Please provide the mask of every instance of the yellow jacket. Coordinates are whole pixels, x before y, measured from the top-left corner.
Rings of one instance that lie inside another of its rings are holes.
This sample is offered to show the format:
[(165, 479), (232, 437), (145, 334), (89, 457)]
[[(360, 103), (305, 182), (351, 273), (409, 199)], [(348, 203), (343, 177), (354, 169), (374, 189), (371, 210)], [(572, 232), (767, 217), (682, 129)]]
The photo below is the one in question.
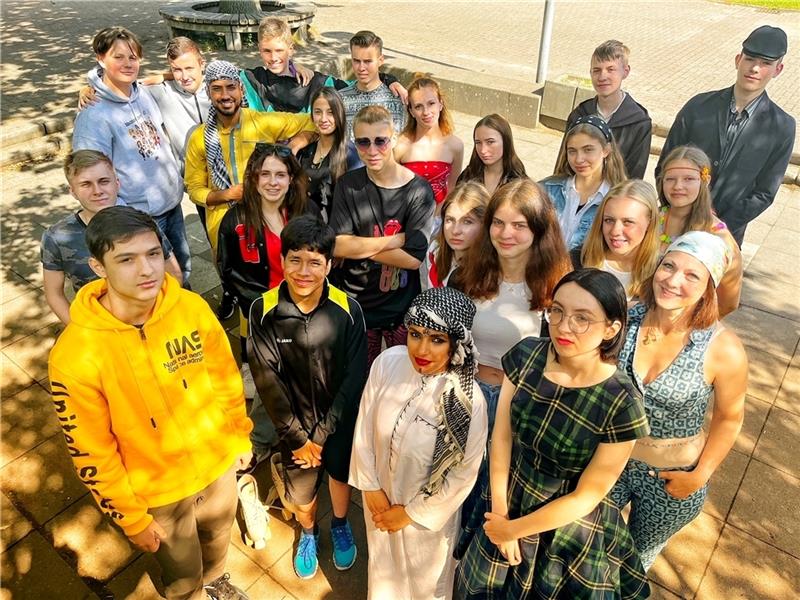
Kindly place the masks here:
[(107, 288), (104, 278), (87, 284), (79, 292), (70, 309), (71, 322), (58, 339), (50, 355), (49, 368), (52, 398), (76, 471), (99, 505), (129, 536), (142, 532), (152, 520), (147, 508), (162, 506), (184, 499), (208, 486), (230, 468), (237, 457), (251, 449), (248, 434), (253, 426), (246, 414), (242, 382), (226, 335), (206, 302), (199, 296), (181, 288), (177, 281), (167, 274), (152, 315), (141, 329), (118, 320), (97, 301)]
[[(278, 112), (260, 112), (242, 107), (238, 124), (231, 129), (218, 128), (223, 157), (232, 184), (243, 183), (246, 165), (257, 143), (274, 143), (278, 141), (290, 139), (302, 131), (314, 132), (315, 128), (308, 114), (297, 114)], [(227, 203), (207, 207), (206, 200), (210, 192), (216, 189), (212, 184), (207, 163), (204, 140), (205, 124), (200, 124), (192, 131), (187, 142), (184, 180), (190, 199), (195, 203), (206, 207), (206, 225), (213, 250), (216, 254), (218, 232), (221, 221), (228, 208)]]

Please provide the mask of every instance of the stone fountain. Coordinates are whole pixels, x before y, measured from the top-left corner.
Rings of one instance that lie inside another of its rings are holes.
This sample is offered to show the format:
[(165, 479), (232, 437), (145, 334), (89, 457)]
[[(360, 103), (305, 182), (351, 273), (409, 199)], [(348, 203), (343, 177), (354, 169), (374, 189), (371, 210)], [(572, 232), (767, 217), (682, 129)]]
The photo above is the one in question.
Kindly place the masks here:
[(204, 2), (183, 2), (166, 5), (159, 9), (160, 14), (167, 24), (173, 37), (193, 32), (224, 34), (226, 49), (239, 52), (242, 48), (241, 33), (257, 33), (260, 20), (267, 16), (278, 17), (286, 20), (294, 33), (301, 39), (307, 39), (310, 25), (316, 10), (313, 5), (296, 2), (245, 0), (220, 0)]

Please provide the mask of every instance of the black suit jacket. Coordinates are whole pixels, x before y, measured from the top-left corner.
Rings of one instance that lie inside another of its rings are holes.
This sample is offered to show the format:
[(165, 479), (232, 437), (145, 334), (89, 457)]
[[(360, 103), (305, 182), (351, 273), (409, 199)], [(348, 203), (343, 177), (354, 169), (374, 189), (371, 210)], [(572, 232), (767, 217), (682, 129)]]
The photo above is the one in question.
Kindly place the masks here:
[(714, 208), (719, 218), (726, 223), (737, 242), (741, 245), (746, 225), (771, 205), (781, 184), (791, 156), (795, 134), (795, 120), (769, 99), (765, 92), (756, 110), (735, 142), (735, 146), (725, 164), (720, 164), (733, 88), (699, 94), (690, 99), (678, 114), (669, 132), (656, 169), (656, 177), (660, 174), (664, 159), (674, 147), (690, 144), (699, 147), (710, 157), (712, 168), (711, 190)]

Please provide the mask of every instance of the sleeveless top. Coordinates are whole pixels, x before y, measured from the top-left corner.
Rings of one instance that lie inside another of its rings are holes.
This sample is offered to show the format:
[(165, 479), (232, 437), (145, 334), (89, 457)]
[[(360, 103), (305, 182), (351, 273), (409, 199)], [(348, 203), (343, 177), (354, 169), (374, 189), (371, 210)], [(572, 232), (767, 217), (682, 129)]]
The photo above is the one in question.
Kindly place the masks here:
[(448, 191), (448, 181), (452, 168), (452, 164), (442, 161), (412, 161), (401, 164), (428, 181), (433, 190), (436, 204), (441, 204), (446, 198)]
[(624, 346), (619, 356), (618, 367), (625, 372), (643, 393), (645, 409), (651, 430), (650, 437), (662, 439), (690, 437), (700, 432), (714, 387), (705, 382), (703, 368), (705, 355), (717, 329), (718, 322), (706, 329), (691, 331), (689, 340), (669, 366), (648, 384), (644, 384), (633, 366), (636, 344), (641, 325), (647, 310), (645, 304), (638, 304), (629, 310), (628, 327)]

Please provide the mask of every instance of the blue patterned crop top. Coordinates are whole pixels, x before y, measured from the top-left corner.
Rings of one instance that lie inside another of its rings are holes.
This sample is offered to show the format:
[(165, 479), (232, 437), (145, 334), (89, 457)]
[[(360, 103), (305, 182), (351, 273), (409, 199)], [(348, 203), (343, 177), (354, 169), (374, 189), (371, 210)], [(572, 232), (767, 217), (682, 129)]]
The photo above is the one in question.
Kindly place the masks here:
[(701, 431), (711, 395), (714, 387), (706, 383), (704, 376), (704, 357), (719, 324), (715, 324), (708, 328), (691, 332), (689, 342), (679, 353), (672, 363), (649, 384), (645, 384), (633, 367), (634, 357), (639, 331), (647, 309), (644, 304), (638, 304), (628, 310), (628, 327), (624, 346), (619, 356), (618, 367), (625, 371), (643, 394), (645, 409), (651, 431), (651, 437), (661, 439), (690, 437)]

